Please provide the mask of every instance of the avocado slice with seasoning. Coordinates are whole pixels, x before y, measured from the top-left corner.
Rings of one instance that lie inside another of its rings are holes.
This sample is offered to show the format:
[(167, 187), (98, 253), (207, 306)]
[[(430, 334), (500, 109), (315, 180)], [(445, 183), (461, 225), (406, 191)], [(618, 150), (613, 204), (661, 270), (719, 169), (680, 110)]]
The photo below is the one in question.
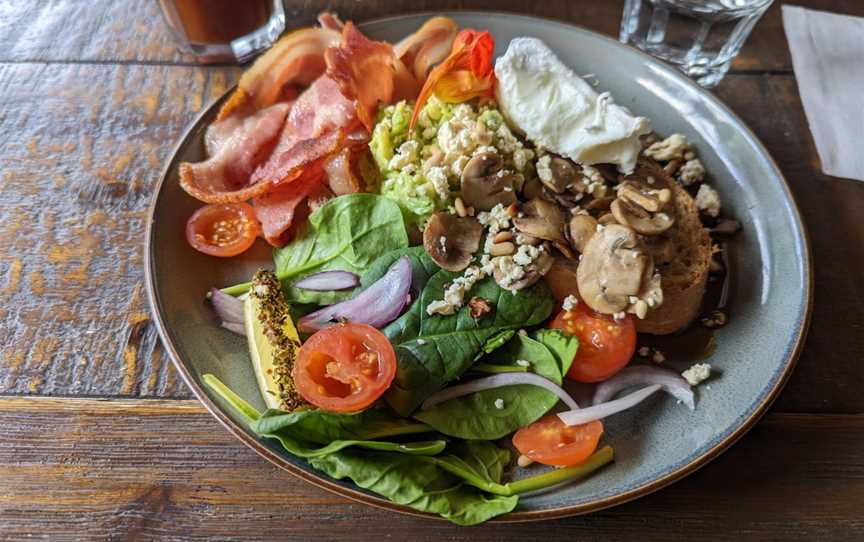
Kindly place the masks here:
[(260, 390), (266, 405), (270, 408), (292, 411), (306, 404), (294, 387), (291, 373), (301, 341), (289, 313), (289, 306), (282, 295), (280, 282), (272, 271), (260, 270), (254, 276), (249, 294), (244, 302), (244, 318), (250, 355)]

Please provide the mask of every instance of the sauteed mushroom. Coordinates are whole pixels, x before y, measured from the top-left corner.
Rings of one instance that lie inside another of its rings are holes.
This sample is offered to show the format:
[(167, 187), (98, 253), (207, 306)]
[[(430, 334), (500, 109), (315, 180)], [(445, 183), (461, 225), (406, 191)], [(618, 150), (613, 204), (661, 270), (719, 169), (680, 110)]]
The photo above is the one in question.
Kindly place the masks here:
[(648, 236), (658, 235), (668, 230), (674, 223), (674, 218), (665, 212), (661, 212), (651, 213), (639, 205), (623, 197), (619, 197), (612, 203), (610, 208), (614, 217), (619, 223), (630, 226), (640, 234)]
[(475, 218), (467, 216), (463, 217), (443, 212), (439, 212), (432, 215), (428, 221), (423, 233), (423, 244), (426, 251), (430, 256), (441, 268), (455, 272), (463, 270), (469, 264), (479, 247), (483, 229), (479, 222)]
[(538, 162), (538, 175), (541, 182), (554, 193), (560, 194), (571, 188), (581, 188), (579, 192), (584, 191), (584, 185), (580, 181), (577, 187), (577, 180), (581, 181), (579, 173), (573, 163), (566, 159), (556, 156), (550, 156), (548, 162), (547, 167), (540, 167)]
[(583, 253), (588, 242), (597, 230), (598, 221), (590, 215), (585, 214), (583, 215), (576, 215), (571, 218), (568, 227), (569, 242), (574, 249), (579, 253)]
[(476, 155), (467, 162), (461, 176), (461, 196), (465, 203), (479, 211), (489, 211), (498, 204), (502, 204), (506, 207), (517, 201), (515, 189), (519, 184), (517, 174), (512, 172), (503, 172), (503, 160), (498, 153), (484, 152)]
[(563, 235), (564, 217), (560, 209), (554, 204), (539, 198), (536, 198), (520, 206), (520, 215), (513, 219), (514, 226), (521, 232), (539, 238), (552, 241), (566, 241)]
[(646, 269), (651, 266), (650, 257), (644, 249), (636, 233), (630, 227), (614, 224), (604, 227), (592, 237), (585, 248), (577, 270), (577, 282), (580, 294), (589, 307), (604, 314), (614, 314), (625, 310), (629, 304), (629, 298), (640, 293)]

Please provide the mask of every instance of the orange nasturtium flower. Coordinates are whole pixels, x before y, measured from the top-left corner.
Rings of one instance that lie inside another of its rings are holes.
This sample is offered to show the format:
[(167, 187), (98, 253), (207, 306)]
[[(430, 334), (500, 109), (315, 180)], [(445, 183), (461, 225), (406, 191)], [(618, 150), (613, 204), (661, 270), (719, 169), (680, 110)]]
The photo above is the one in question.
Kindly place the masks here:
[(408, 129), (413, 129), (421, 109), (432, 93), (436, 94), (443, 102), (458, 103), (482, 96), (493, 96), (495, 79), (491, 61), (494, 48), (494, 39), (488, 31), (481, 32), (473, 29), (464, 29), (455, 38), (450, 55), (430, 72), (418, 97)]

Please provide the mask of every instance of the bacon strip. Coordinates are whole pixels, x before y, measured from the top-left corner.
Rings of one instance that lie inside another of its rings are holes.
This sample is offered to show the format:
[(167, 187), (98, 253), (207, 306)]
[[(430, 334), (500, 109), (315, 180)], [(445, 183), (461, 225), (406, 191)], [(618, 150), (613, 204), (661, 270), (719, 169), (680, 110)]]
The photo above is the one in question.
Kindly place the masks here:
[(181, 187), (195, 198), (208, 203), (234, 203), (243, 201), (268, 191), (269, 184), (249, 184), (250, 174), (273, 149), (291, 104), (279, 103), (245, 118), (233, 116), (212, 124), (204, 135), (209, 159), (196, 163), (181, 163), (179, 170)]
[(293, 182), (281, 185), (265, 194), (254, 199), (253, 204), (258, 219), (261, 223), (264, 237), (272, 245), (278, 247), (284, 246), (291, 238), (291, 227), (295, 219), (309, 213), (305, 207), (307, 198), (321, 189), (323, 174), (319, 168), (309, 168), (302, 176)]
[(458, 23), (447, 17), (440, 16), (429, 19), (414, 33), (404, 38), (394, 46), (394, 51), (399, 60), (403, 62), (405, 66), (410, 68), (417, 81), (422, 85), (432, 67), (445, 59), (449, 54), (458, 31)]
[(342, 34), (331, 28), (312, 27), (294, 31), (281, 38), (248, 69), (242, 75), (237, 89), (223, 106), (216, 120), (222, 120), (233, 113), (248, 114), (282, 100), (295, 98), (299, 89), (303, 89), (323, 74), (326, 69), (324, 54), (327, 48), (340, 44)]
[(327, 67), (326, 76), (337, 82), (344, 96), (355, 101), (358, 119), (371, 132), (374, 127), (374, 120), (380, 103), (389, 103), (393, 95), (395, 69), (393, 48), (389, 43), (368, 40), (350, 20), (343, 28), (343, 39), (340, 47), (332, 47), (325, 52)]

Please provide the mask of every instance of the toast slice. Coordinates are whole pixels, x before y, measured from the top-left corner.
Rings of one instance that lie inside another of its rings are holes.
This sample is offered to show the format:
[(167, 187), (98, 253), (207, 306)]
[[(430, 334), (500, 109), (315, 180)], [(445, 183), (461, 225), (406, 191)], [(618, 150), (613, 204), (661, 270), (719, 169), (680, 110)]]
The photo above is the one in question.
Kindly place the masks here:
[(671, 334), (686, 327), (698, 316), (705, 291), (713, 252), (713, 245), (708, 231), (701, 222), (698, 209), (692, 197), (654, 161), (646, 158), (640, 158), (637, 174), (651, 175), (662, 180), (672, 189), (676, 215), (676, 224), (663, 235), (650, 239), (649, 248), (654, 259), (656, 269), (660, 272), (664, 300), (661, 306), (649, 311), (645, 319), (636, 320), (637, 332), (659, 335)]

